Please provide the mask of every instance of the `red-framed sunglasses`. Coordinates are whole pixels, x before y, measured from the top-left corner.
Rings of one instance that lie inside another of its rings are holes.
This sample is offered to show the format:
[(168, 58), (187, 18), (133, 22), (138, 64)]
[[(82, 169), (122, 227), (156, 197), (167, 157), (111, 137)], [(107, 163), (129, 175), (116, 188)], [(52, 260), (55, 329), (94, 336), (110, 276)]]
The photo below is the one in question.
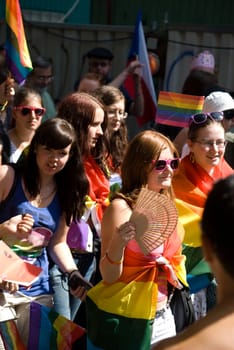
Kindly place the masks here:
[(34, 107), (36, 108), (29, 106), (17, 106), (13, 108), (15, 109), (13, 110), (19, 110), (23, 116), (27, 116), (29, 114), (33, 111), (37, 117), (42, 116), (43, 116), (46, 110), (46, 109), (42, 107), (40, 108)]

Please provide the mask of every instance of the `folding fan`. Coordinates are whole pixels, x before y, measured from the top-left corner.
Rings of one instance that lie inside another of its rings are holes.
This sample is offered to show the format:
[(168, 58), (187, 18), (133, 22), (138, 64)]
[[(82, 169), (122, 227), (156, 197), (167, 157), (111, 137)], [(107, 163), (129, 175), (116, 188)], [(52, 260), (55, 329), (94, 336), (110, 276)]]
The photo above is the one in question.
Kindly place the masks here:
[(176, 227), (178, 219), (178, 215), (177, 210), (172, 200), (165, 195), (157, 193), (146, 188), (142, 188), (140, 192), (135, 206), (131, 216), (130, 221), (135, 225), (136, 229), (136, 239), (143, 253), (146, 255), (161, 245), (174, 231)]

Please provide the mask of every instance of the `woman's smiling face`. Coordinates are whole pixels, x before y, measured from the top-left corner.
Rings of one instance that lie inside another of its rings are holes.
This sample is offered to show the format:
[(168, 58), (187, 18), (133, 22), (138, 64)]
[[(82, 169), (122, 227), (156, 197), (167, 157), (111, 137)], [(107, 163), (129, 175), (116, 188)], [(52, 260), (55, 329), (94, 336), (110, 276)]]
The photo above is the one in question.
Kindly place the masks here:
[(188, 140), (188, 144), (196, 162), (209, 173), (214, 167), (218, 165), (225, 152), (225, 133), (222, 125), (218, 121), (208, 125), (198, 131), (197, 135), (196, 140)]
[[(172, 179), (174, 172), (174, 171), (169, 163), (168, 162), (163, 170), (156, 170), (153, 166), (153, 169), (149, 172), (148, 179), (148, 188), (153, 191), (158, 192), (163, 189), (169, 189), (171, 186)], [(169, 160), (174, 159), (174, 156), (171, 151), (167, 146), (166, 148), (162, 150), (158, 160)]]

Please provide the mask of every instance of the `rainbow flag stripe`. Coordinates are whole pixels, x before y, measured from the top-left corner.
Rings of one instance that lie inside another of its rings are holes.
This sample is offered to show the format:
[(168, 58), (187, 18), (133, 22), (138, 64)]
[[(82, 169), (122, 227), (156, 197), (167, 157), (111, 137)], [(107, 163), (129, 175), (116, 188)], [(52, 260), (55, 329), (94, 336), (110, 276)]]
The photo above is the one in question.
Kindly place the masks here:
[(18, 0), (6, 0), (6, 12), (7, 34), (7, 38), (5, 46), (6, 50), (6, 56), (8, 67), (12, 74), (15, 80), (19, 83), (25, 80), (28, 74), (32, 69), (32, 65), (30, 56), (27, 45), (21, 13), (20, 5)]
[(193, 115), (202, 111), (204, 100), (204, 96), (197, 96), (189, 95), (178, 93), (171, 92), (161, 91), (158, 98), (158, 107), (156, 120), (158, 124), (162, 124), (167, 125), (179, 127), (187, 127), (188, 125), (189, 118)]
[[(86, 298), (87, 332), (87, 350), (103, 350), (122, 349), (135, 350), (137, 349), (146, 350), (150, 349), (152, 327), (157, 305), (158, 289), (157, 281), (158, 275), (158, 270), (154, 255), (145, 257), (141, 251), (128, 246), (125, 249), (123, 271), (120, 278), (112, 284), (106, 284), (103, 280), (88, 291)], [(165, 244), (164, 256), (166, 256), (173, 265), (179, 279), (186, 285), (185, 276), (185, 270), (183, 261), (184, 257), (179, 253), (181, 250), (181, 239), (179, 232), (175, 231)], [(164, 278), (171, 281), (170, 275), (166, 272)], [(132, 241), (129, 245), (136, 245)]]
[(31, 302), (30, 309), (30, 333), (27, 350), (48, 350), (52, 349), (61, 350), (68, 350), (72, 348), (72, 344), (80, 338), (86, 333), (85, 329), (79, 326), (73, 322), (60, 315), (53, 310), (43, 305), (39, 304), (35, 302)]
[(0, 334), (2, 338), (4, 345), (5, 349), (8, 350), (26, 350), (26, 348), (22, 342), (17, 328), (14, 320), (7, 320), (9, 321), (1, 322), (0, 323)]

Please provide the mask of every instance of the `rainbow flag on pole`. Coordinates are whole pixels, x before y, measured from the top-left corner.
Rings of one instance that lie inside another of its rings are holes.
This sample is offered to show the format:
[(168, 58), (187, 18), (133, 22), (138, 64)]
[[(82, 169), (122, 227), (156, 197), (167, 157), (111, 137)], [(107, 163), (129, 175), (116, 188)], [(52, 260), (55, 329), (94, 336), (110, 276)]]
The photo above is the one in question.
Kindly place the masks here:
[(178, 127), (187, 127), (188, 125), (189, 118), (193, 115), (202, 111), (203, 107), (204, 100), (204, 96), (197, 96), (178, 93), (164, 91), (160, 91), (158, 99), (158, 104), (156, 122), (160, 124), (168, 125)]
[(6, 51), (6, 55), (7, 63), (8, 67), (11, 72), (14, 79), (19, 83), (25, 80), (28, 74), (32, 69), (32, 65), (30, 55), (28, 50), (27, 43), (25, 35), (19, 0), (6, 0), (6, 13), (7, 35), (5, 47)]

